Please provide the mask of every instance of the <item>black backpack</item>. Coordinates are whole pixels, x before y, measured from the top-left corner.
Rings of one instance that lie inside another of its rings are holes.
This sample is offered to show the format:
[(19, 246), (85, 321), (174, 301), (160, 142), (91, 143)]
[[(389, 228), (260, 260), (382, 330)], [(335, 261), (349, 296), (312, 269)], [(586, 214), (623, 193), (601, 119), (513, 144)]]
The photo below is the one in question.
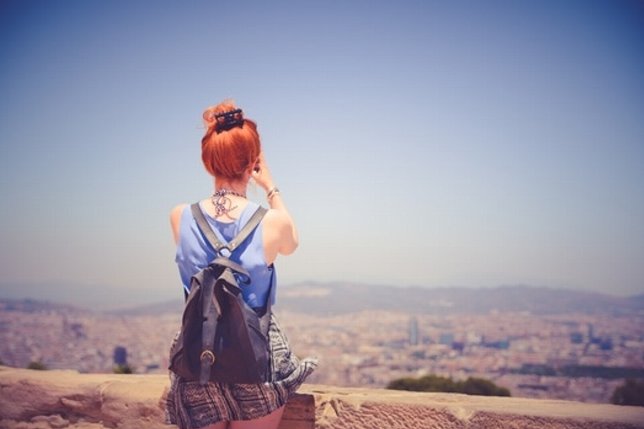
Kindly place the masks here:
[(222, 254), (222, 250), (227, 250), (228, 256), (249, 237), (261, 221), (267, 210), (260, 206), (236, 237), (227, 244), (221, 243), (206, 220), (199, 206), (196, 202), (190, 208), (201, 232), (216, 251), (218, 255), (209, 265), (191, 278), (191, 285), (184, 309), (180, 334), (171, 351), (169, 369), (186, 380), (197, 381), (204, 385), (209, 381), (236, 383), (262, 383), (270, 380), (269, 338), (268, 331), (271, 313), (271, 290), (266, 306), (259, 311), (249, 307), (242, 297), (241, 288), (250, 282), (250, 276), (245, 269)]

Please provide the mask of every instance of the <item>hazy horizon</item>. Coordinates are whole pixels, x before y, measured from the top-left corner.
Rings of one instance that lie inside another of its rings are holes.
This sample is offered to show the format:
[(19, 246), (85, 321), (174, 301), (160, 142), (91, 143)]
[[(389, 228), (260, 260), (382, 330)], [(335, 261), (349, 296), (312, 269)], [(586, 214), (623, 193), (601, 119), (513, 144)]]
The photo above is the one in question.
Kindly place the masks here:
[[(139, 291), (133, 295), (128, 297), (128, 301), (123, 301), (123, 297), (115, 296), (112, 291), (98, 287), (94, 288), (85, 288), (80, 285), (55, 285), (49, 288), (38, 285), (0, 285), (0, 299), (19, 300), (32, 300), (74, 306), (86, 309), (100, 311), (122, 310), (172, 302), (180, 303), (184, 299), (181, 295), (162, 297), (146, 295), (144, 290)], [(304, 281), (295, 283), (279, 285), (276, 308), (280, 308), (280, 295), (279, 290), (288, 290), (289, 296), (297, 286), (308, 288), (358, 285), (377, 288), (418, 288), (430, 290), (462, 289), (475, 291), (489, 289), (514, 288), (539, 289), (544, 288), (556, 291), (567, 291), (596, 294), (620, 298), (636, 298), (644, 296), (644, 294), (625, 295), (613, 294), (609, 292), (601, 292), (578, 290), (567, 288), (553, 288), (548, 286), (530, 285), (519, 284), (476, 287), (472, 286), (435, 286), (380, 284), (372, 284), (356, 282), (348, 283), (341, 281), (329, 281), (323, 282)], [(61, 294), (61, 290), (66, 292)]]
[[(253, 2), (131, 2), (7, 0), (0, 7), (0, 193), (2, 200), (0, 235), (0, 293), (54, 294), (64, 301), (83, 295), (102, 301), (160, 301), (182, 297), (168, 218), (172, 206), (210, 196), (213, 184), (200, 163), (201, 115), (204, 108), (231, 97), (257, 122), (269, 165), (300, 231), (301, 244), (295, 255), (277, 260), (279, 283), (285, 285), (311, 280), (450, 287), (491, 287), (507, 284), (525, 284), (629, 296), (644, 293), (644, 25), (644, 3), (636, 1), (452, 2)], [(263, 193), (253, 189), (249, 198), (264, 203)]]

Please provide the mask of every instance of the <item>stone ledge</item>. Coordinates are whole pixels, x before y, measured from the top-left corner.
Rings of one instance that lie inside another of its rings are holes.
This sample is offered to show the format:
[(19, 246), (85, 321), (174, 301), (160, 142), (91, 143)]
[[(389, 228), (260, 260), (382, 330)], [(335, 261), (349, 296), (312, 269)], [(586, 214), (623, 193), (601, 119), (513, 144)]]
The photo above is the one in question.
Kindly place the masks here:
[[(401, 428), (437, 428), (441, 429), (490, 428), (523, 428), (583, 429), (644, 428), (644, 408), (564, 401), (472, 396), (440, 393), (421, 393), (311, 385), (306, 385), (289, 401), (280, 429)], [(150, 429), (173, 428), (163, 423), (162, 399), (168, 386), (168, 376), (161, 375), (80, 374), (74, 371), (38, 371), (0, 367), (0, 429)]]

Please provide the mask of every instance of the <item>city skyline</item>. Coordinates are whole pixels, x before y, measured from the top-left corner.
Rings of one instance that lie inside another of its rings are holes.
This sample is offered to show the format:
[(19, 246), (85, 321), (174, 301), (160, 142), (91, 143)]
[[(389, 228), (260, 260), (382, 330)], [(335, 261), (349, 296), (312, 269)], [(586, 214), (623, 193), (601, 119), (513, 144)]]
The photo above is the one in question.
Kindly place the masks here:
[[(642, 334), (639, 328), (643, 316), (636, 310), (616, 313), (607, 308), (596, 311), (541, 314), (515, 310), (481, 313), (421, 314), (373, 309), (341, 314), (316, 314), (291, 308), (277, 314), (298, 356), (317, 356), (322, 364), (311, 377), (310, 382), (323, 385), (381, 388), (402, 377), (418, 377), (431, 374), (463, 380), (469, 377), (482, 377), (511, 390), (512, 396), (598, 402), (609, 402), (612, 392), (627, 378), (640, 378), (644, 375)], [(167, 371), (168, 343), (175, 334), (181, 315), (179, 309), (149, 312), (116, 313), (94, 312), (35, 302), (9, 303), (0, 300), (0, 322), (4, 327), (0, 334), (0, 359), (7, 366), (22, 367), (34, 364), (51, 369), (72, 369), (89, 373), (112, 372), (116, 366), (125, 364), (136, 373), (163, 373)]]
[[(644, 106), (644, 7), (637, 1), (553, 2), (403, 2), (388, 4), (330, 2), (305, 5), (296, 2), (176, 3), (69, 2), (7, 1), (0, 7), (0, 91), (0, 190), (3, 200), (0, 234), (0, 296), (57, 296), (62, 303), (82, 294), (97, 305), (156, 302), (182, 296), (167, 215), (173, 206), (210, 195), (213, 185), (200, 163), (201, 113), (208, 106), (232, 97), (258, 125), (267, 159), (301, 234), (301, 246), (293, 256), (277, 260), (280, 283), (338, 281), (440, 287), (488, 287), (517, 284), (584, 290), (624, 296), (644, 293)], [(263, 203), (263, 194), (252, 188), (249, 197)]]

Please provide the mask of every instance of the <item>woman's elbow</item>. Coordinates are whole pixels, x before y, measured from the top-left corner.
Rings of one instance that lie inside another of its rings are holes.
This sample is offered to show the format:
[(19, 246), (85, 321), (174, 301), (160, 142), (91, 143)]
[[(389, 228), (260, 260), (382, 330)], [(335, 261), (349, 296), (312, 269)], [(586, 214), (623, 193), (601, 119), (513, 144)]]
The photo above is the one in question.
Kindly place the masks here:
[(290, 243), (285, 243), (280, 250), (281, 255), (289, 255), (295, 252), (299, 245), (299, 241), (296, 237), (289, 242)]

